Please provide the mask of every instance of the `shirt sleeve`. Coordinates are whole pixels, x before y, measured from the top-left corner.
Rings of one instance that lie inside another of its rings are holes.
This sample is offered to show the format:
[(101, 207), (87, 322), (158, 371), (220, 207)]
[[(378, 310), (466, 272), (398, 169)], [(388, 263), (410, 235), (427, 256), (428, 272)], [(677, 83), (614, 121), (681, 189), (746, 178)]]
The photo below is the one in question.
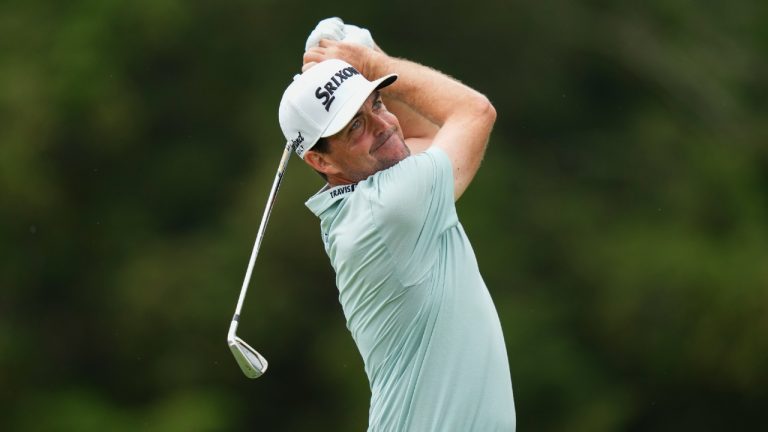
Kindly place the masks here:
[(407, 158), (391, 168), (380, 172), (373, 177), (373, 190), (374, 196), (371, 201), (371, 212), (374, 223), (393, 259), (402, 283), (407, 286), (420, 282), (434, 263), (438, 255), (441, 236), (450, 228), (458, 224), (454, 200), (454, 183), (452, 166), (449, 158), (442, 150), (434, 147), (424, 152)]

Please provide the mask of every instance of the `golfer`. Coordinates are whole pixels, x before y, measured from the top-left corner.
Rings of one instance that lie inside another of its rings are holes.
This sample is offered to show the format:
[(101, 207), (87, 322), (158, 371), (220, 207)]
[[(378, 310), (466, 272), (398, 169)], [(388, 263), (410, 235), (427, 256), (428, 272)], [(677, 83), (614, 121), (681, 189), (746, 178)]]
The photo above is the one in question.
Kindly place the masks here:
[(370, 386), (369, 431), (462, 432), (515, 431), (516, 418), (508, 359), (498, 314), (477, 266), (475, 255), (456, 213), (455, 203), (467, 189), (480, 165), (497, 114), (486, 96), (433, 69), (385, 54), (374, 43), (347, 42), (343, 21), (335, 32), (322, 33), (304, 52), (304, 73), (296, 76), (285, 92), (279, 110), (281, 129), (300, 157), (328, 183), (305, 203), (320, 220), (322, 243), (335, 271), (339, 297), (348, 327), (361, 354)]

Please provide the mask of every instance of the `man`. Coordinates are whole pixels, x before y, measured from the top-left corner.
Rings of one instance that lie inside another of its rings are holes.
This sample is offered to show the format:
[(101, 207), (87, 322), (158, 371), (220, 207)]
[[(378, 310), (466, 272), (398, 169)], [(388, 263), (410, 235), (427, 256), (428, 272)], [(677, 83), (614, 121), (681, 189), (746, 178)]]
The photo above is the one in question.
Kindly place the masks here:
[(496, 115), (493, 107), (485, 96), (433, 69), (386, 55), (379, 48), (344, 41), (343, 22), (339, 31), (309, 44), (304, 56), (304, 70), (287, 89), (280, 104), (280, 124), (287, 139), (294, 144), (300, 157), (327, 180), (327, 185), (305, 203), (320, 219), (323, 244), (335, 271), (339, 297), (349, 329), (362, 356), (372, 393), (369, 415), (369, 431), (463, 432), (515, 431), (515, 411), (507, 355), (499, 318), (477, 266), (473, 250), (457, 217), (454, 203), (465, 191), (479, 167)]

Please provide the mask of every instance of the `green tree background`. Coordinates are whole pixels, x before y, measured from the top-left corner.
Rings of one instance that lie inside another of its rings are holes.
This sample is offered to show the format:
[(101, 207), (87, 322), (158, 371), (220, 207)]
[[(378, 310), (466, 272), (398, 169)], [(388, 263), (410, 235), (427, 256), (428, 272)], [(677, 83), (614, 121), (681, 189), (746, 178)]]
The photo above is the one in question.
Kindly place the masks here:
[(82, 0), (64, 2), (7, 0), (0, 9), (0, 431), (360, 431), (367, 425), (368, 391), (362, 363), (343, 322), (331, 269), (322, 250), (317, 222), (302, 202), (322, 185), (314, 173), (293, 157), (258, 260), (239, 333), (270, 360), (270, 371), (256, 382), (243, 378), (225, 343), (225, 336), (283, 142), (276, 118), (280, 95), (300, 66), (304, 39), (319, 19), (335, 15), (369, 28), (384, 50), (446, 71), (489, 96), (500, 113), (484, 165), (458, 207), (504, 326), (521, 431), (626, 431), (751, 430), (766, 422), (768, 384), (768, 2), (656, 0), (641, 2), (539, 0), (420, 3), (400, 0), (378, 3), (276, 1)]

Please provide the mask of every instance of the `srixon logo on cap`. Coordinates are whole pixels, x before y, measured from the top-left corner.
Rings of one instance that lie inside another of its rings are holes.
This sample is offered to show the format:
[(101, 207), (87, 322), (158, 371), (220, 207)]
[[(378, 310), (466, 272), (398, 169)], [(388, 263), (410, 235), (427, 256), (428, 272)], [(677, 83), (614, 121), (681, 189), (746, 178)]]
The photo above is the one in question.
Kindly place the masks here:
[(353, 76), (361, 74), (353, 67), (347, 67), (335, 73), (325, 85), (316, 89), (315, 94), (316, 98), (322, 101), (322, 103), (326, 111), (329, 111), (331, 105), (335, 99), (334, 92), (340, 88), (344, 81)]

